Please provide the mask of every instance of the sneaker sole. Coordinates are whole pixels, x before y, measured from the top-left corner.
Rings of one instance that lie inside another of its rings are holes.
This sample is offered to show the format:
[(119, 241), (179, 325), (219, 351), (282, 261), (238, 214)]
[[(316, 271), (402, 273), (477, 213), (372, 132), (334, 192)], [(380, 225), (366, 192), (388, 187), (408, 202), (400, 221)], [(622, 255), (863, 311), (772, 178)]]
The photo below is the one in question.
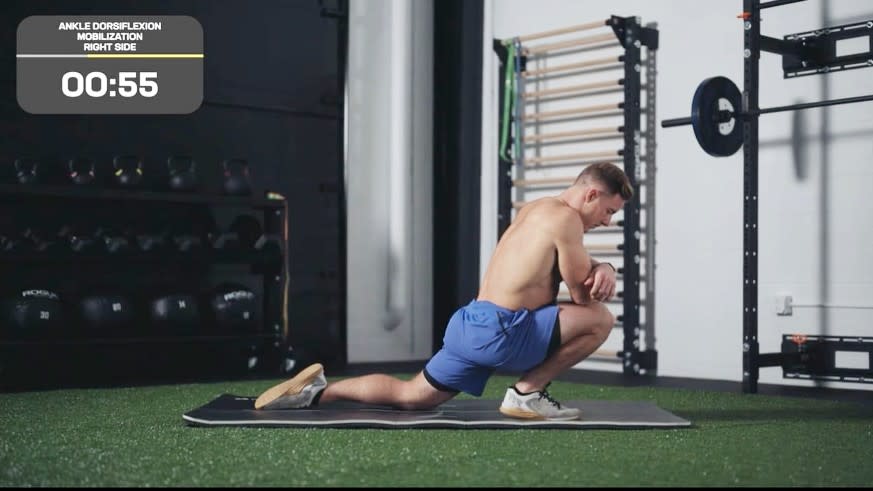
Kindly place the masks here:
[(556, 417), (548, 418), (537, 413), (514, 408), (505, 408), (501, 406), (499, 409), (500, 413), (506, 416), (518, 419), (535, 420), (563, 421), (567, 421), (579, 419), (580, 415), (561, 417)]
[(270, 388), (259, 396), (256, 400), (254, 405), (255, 409), (260, 409), (268, 405), (280, 397), (287, 395), (299, 393), (303, 388), (317, 378), (323, 371), (323, 365), (316, 363), (304, 369), (294, 377), (288, 380)]

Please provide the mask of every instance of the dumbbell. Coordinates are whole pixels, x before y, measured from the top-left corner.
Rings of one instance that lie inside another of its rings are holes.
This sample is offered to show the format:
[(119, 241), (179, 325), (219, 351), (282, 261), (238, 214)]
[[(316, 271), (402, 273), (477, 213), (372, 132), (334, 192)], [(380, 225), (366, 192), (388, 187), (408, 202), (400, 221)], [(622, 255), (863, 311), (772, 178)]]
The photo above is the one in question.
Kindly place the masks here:
[(257, 241), (262, 235), (262, 228), (259, 221), (253, 215), (237, 215), (229, 226), (227, 231), (236, 235), (239, 240), (240, 247), (244, 249), (253, 249)]
[(58, 328), (63, 318), (63, 305), (59, 296), (56, 292), (46, 289), (24, 289), (5, 302), (4, 308), (6, 320), (5, 324), (10, 327), (15, 335), (23, 337), (37, 336), (54, 330)]
[(240, 238), (238, 233), (234, 232), (220, 232), (212, 231), (207, 236), (207, 240), (214, 250), (236, 250), (240, 248)]
[(14, 235), (8, 235), (4, 234), (0, 236), (0, 252), (10, 254), (23, 252), (30, 249), (29, 244), (21, 238)]
[(156, 254), (164, 252), (168, 249), (167, 240), (166, 236), (162, 232), (157, 232), (151, 228), (133, 225), (127, 225), (120, 229), (120, 237), (126, 238), (130, 246), (131, 252), (141, 252), (149, 254)]
[(99, 227), (94, 234), (95, 239), (104, 246), (106, 251), (110, 254), (125, 254), (131, 252), (132, 248), (129, 240), (124, 235), (117, 232), (108, 227)]
[(262, 234), (255, 243), (255, 250), (264, 252), (271, 256), (280, 256), (282, 252), (282, 248), (281, 246), (282, 242), (278, 235), (272, 234)]
[(24, 248), (40, 253), (57, 253), (63, 251), (63, 247), (61, 243), (43, 238), (43, 234), (33, 228), (26, 228), (22, 233), (22, 238), (28, 242), (27, 246)]
[(203, 240), (195, 234), (187, 232), (172, 236), (172, 240), (175, 245), (177, 250), (180, 252), (186, 253), (195, 252), (203, 248)]
[(58, 237), (62, 242), (66, 242), (71, 250), (77, 253), (86, 254), (93, 254), (100, 251), (100, 245), (91, 234), (88, 234), (82, 226), (64, 225), (58, 233)]

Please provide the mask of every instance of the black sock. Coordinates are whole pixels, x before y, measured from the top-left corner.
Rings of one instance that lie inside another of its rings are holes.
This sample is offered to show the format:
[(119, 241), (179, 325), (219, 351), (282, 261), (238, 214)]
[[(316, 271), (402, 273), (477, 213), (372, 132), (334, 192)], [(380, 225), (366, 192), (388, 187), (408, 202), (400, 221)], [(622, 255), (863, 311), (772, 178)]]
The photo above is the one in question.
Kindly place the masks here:
[(321, 389), (315, 396), (310, 404), (310, 406), (317, 406), (323, 393), (325, 389)]

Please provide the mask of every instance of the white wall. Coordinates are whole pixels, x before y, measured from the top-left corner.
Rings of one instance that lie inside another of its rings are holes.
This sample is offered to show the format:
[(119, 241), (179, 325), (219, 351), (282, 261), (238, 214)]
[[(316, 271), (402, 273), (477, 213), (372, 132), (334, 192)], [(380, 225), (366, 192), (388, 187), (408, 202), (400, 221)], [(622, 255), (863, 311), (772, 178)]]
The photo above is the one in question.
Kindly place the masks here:
[[(873, 336), (873, 262), (866, 257), (873, 251), (873, 205), (865, 195), (873, 182), (873, 103), (867, 102), (805, 111), (809, 169), (806, 179), (796, 178), (790, 142), (793, 112), (763, 115), (760, 120), (759, 227), (759, 339), (762, 353), (779, 352), (782, 333)], [(743, 165), (742, 150), (729, 158), (711, 158), (698, 146), (690, 126), (657, 130), (656, 329), (659, 375), (740, 381), (742, 376), (742, 229)], [(743, 32), (740, 0), (677, 0), (673, 1), (627, 0), (608, 2), (572, 0), (486, 0), (483, 106), (483, 177), (496, 180), (498, 59), (491, 49), (492, 38), (503, 39), (607, 18), (612, 15), (640, 17), (643, 23), (656, 22), (660, 33), (657, 90), (658, 120), (688, 116), (695, 88), (705, 78), (722, 74), (743, 88)], [(763, 52), (760, 64), (760, 107), (767, 107), (873, 93), (873, 68), (784, 80), (779, 56)], [(864, 0), (810, 1), (763, 10), (762, 34), (774, 37), (873, 18), (873, 3)], [(483, 272), (496, 241), (496, 184), (483, 181), (482, 254)], [(762, 368), (759, 383), (871, 389), (871, 385), (784, 380), (780, 368)], [(782, 293), (792, 294), (796, 302), (811, 306), (795, 308), (793, 316), (776, 316), (775, 296)], [(586, 360), (579, 367), (612, 370), (619, 368)], [(617, 330), (604, 347), (620, 348), (622, 335)]]
[(430, 0), (368, 0), (350, 2), (346, 148), (348, 307), (347, 313), (348, 359), (351, 363), (426, 359), (432, 353), (432, 124), (433, 8)]

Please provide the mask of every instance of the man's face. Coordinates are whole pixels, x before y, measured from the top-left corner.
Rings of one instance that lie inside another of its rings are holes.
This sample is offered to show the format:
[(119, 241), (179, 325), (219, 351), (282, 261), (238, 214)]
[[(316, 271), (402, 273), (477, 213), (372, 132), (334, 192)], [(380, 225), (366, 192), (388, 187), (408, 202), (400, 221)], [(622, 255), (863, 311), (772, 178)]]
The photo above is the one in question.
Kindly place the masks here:
[(608, 226), (611, 221), (614, 214), (623, 208), (625, 202), (618, 193), (611, 195), (599, 188), (592, 188), (585, 204), (585, 218), (583, 221), (586, 232), (598, 226)]

